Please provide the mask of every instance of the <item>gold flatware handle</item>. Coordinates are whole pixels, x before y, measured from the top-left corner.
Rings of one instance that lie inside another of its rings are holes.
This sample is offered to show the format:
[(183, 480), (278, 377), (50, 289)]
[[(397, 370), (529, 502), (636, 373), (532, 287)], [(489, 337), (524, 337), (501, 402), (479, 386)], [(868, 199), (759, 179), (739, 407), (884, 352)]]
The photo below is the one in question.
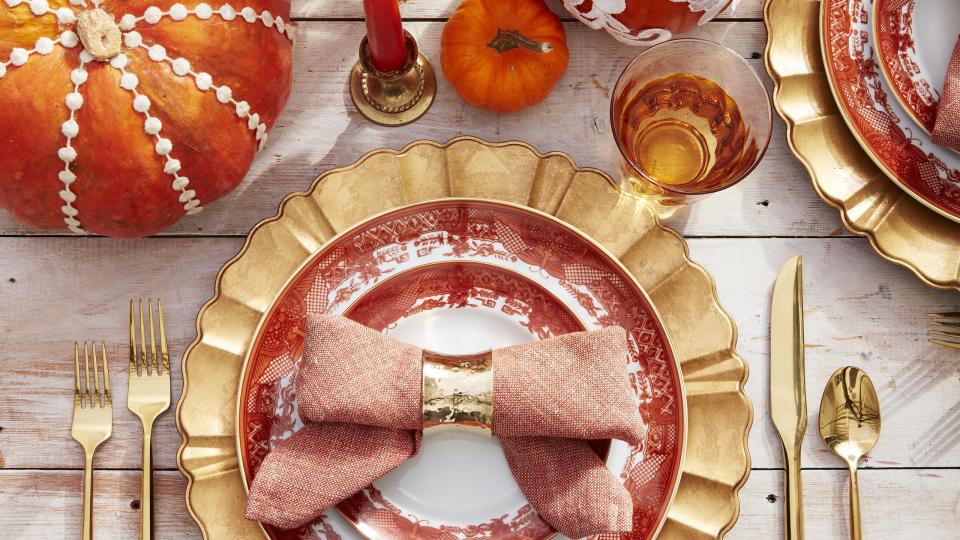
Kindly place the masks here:
[(85, 452), (85, 458), (83, 484), (82, 515), (82, 523), (81, 540), (93, 540), (93, 518), (92, 514), (93, 504), (92, 498), (93, 496), (93, 478), (92, 474), (93, 470), (93, 452)]
[(785, 449), (784, 454), (786, 471), (785, 488), (785, 499), (784, 503), (786, 515), (785, 524), (785, 539), (790, 540), (800, 540), (804, 539), (803, 526), (803, 512), (802, 481), (800, 465), (799, 447), (789, 452)]
[(152, 497), (152, 420), (143, 419), (142, 469), (141, 498), (140, 511), (141, 515), (140, 534), (140, 540), (152, 540), (153, 526)]
[(856, 465), (849, 467), (850, 477), (850, 487), (849, 491), (851, 524), (851, 531), (850, 536), (851, 540), (861, 540), (862, 536), (861, 523), (859, 493), (858, 474)]

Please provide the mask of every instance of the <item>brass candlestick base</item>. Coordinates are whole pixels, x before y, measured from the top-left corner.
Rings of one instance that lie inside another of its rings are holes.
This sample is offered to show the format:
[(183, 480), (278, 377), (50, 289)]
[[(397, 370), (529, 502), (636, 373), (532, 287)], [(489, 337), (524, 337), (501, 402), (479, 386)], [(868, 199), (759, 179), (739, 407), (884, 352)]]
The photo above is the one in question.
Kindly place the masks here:
[(427, 58), (419, 52), (414, 37), (405, 31), (408, 55), (405, 64), (397, 71), (384, 73), (378, 70), (372, 65), (367, 50), (367, 37), (363, 38), (359, 51), (359, 59), (352, 69), (349, 82), (352, 101), (360, 113), (370, 121), (383, 126), (401, 126), (412, 122), (424, 115), (433, 103), (437, 87), (435, 72)]

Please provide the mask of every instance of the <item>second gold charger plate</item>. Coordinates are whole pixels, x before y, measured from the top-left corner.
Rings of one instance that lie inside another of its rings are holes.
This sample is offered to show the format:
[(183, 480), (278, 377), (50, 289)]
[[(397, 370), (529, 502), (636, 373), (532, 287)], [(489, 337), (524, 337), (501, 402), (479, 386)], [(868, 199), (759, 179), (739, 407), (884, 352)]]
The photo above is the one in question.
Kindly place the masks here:
[(787, 126), (787, 139), (792, 151), (806, 167), (816, 190), (825, 201), (837, 208), (846, 227), (856, 234), (868, 238), (877, 253), (887, 260), (910, 269), (925, 283), (933, 287), (960, 290), (960, 225), (937, 214), (910, 196), (885, 175), (860, 146), (845, 122), (835, 102), (828, 83), (820, 46), (820, 27), (821, 2), (814, 0), (767, 0), (764, 13), (768, 36), (765, 58), (767, 69), (775, 83), (774, 104)]
[(662, 225), (643, 201), (621, 195), (612, 179), (600, 171), (577, 168), (564, 153), (540, 154), (523, 142), (491, 143), (465, 136), (444, 144), (419, 140), (399, 152), (378, 149), (349, 167), (330, 171), (318, 178), (309, 192), (289, 195), (283, 202), (278, 215), (255, 226), (241, 250), (218, 274), (214, 297), (201, 309), (197, 322), (198, 336), (183, 359), (184, 388), (177, 410), (177, 421), (183, 440), (177, 461), (188, 481), (186, 505), (206, 538), (260, 538), (264, 533), (257, 523), (242, 518), (246, 497), (235, 444), (236, 398), (244, 358), (260, 321), (290, 277), (314, 253), (338, 233), (381, 212), (415, 202), (447, 197), (490, 199), (517, 203), (553, 215), (592, 237), (619, 260), (647, 292), (660, 313), (682, 369), (688, 408), (688, 442), (677, 495), (669, 510), (659, 538), (719, 538), (735, 524), (739, 511), (738, 494), (751, 468), (747, 440), (754, 409), (743, 391), (748, 368), (736, 352), (736, 327), (719, 304), (713, 282), (704, 269), (690, 261), (684, 239)]

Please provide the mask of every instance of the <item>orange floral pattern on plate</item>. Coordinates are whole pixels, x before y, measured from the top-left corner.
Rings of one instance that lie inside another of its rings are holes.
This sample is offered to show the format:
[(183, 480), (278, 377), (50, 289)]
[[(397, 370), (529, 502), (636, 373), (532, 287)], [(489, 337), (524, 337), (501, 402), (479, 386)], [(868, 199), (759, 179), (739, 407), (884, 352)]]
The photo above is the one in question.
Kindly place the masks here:
[[(275, 442), (293, 433), (299, 426), (291, 373), (302, 351), (304, 320), (307, 313), (342, 313), (379, 330), (388, 329), (400, 319), (430, 309), (494, 308), (512, 317), (538, 339), (590, 327), (621, 325), (628, 331), (633, 384), (648, 434), (644, 444), (631, 449), (621, 475), (635, 499), (634, 531), (623, 538), (649, 538), (666, 512), (678, 476), (683, 442), (683, 406), (679, 370), (661, 324), (641, 289), (614, 259), (557, 222), (525, 210), (489, 202), (438, 201), (400, 209), (358, 225), (317, 252), (286, 287), (268, 313), (255, 340), (241, 386), (240, 451), (248, 484), (263, 458)], [(349, 522), (363, 525), (370, 538), (529, 539), (550, 538), (554, 533), (527, 504), (511, 514), (468, 526), (429, 523), (392, 504), (372, 485), (337, 506)], [(322, 520), (296, 530), (284, 531), (266, 528), (271, 538), (340, 538), (329, 524)], [(565, 292), (560, 300), (536, 280), (553, 280)], [(508, 266), (525, 268), (526, 274), (520, 275)]]
[(923, 129), (931, 133), (936, 117), (940, 96), (934, 85), (922, 71), (916, 59), (915, 41), (913, 34), (913, 15), (916, 5), (916, 0), (876, 0), (877, 4), (876, 13), (878, 17), (875, 37), (880, 66), (885, 71), (888, 81), (901, 102)]
[(869, 17), (872, 7), (872, 0), (824, 0), (821, 24), (823, 50), (827, 70), (839, 106), (849, 126), (872, 158), (888, 175), (909, 193), (951, 219), (960, 222), (960, 171), (948, 164), (945, 159), (954, 160), (952, 151), (935, 145), (929, 139), (899, 108), (899, 104), (893, 103), (880, 74), (872, 43)]

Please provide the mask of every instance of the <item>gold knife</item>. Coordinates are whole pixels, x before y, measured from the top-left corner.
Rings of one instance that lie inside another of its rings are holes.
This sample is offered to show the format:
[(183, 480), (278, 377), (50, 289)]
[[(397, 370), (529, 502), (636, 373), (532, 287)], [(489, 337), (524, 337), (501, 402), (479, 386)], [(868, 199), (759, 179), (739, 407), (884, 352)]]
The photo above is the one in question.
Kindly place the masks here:
[(783, 443), (786, 473), (785, 490), (785, 538), (789, 540), (801, 540), (803, 536), (803, 510), (800, 465), (802, 439), (807, 426), (804, 355), (803, 322), (802, 265), (800, 256), (795, 256), (786, 262), (779, 272), (773, 291), (770, 330), (770, 383), (771, 417)]

